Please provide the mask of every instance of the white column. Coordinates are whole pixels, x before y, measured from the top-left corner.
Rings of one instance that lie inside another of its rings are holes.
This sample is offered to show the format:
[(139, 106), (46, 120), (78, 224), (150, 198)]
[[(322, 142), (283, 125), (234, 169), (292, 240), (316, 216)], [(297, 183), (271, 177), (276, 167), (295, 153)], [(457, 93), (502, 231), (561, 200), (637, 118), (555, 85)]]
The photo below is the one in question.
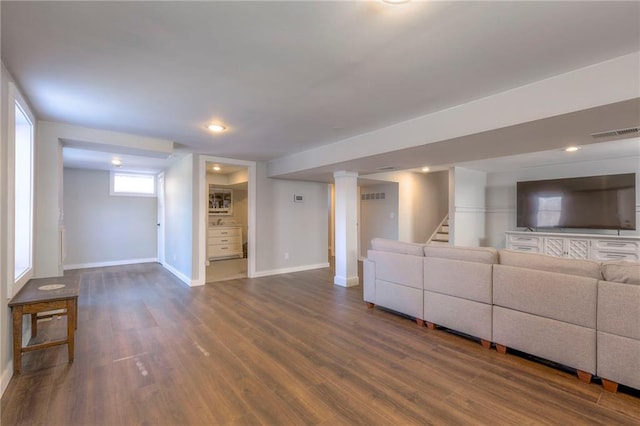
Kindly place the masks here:
[(355, 286), (359, 284), (358, 272), (357, 241), (357, 205), (358, 201), (357, 184), (357, 173), (344, 171), (334, 172), (335, 193), (335, 271), (334, 284), (346, 287)]

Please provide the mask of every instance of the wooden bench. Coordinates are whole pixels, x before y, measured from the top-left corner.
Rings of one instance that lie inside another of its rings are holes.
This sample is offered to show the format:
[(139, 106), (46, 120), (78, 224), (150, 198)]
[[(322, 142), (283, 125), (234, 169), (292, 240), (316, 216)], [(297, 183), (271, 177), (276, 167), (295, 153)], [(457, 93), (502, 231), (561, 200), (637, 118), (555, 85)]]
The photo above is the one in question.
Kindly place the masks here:
[[(55, 278), (31, 279), (8, 303), (12, 311), (13, 327), (13, 366), (14, 374), (19, 374), (21, 369), (22, 354), (28, 352), (64, 344), (68, 344), (68, 359), (71, 364), (74, 358), (74, 333), (77, 328), (77, 302), (79, 290), (79, 278), (56, 277)], [(37, 333), (37, 322), (39, 318), (48, 318), (58, 315), (67, 315), (67, 335), (65, 339), (46, 342), (22, 347), (23, 315), (31, 315), (31, 338), (35, 337)], [(64, 310), (63, 312), (54, 314), (48, 313), (57, 310)], [(37, 315), (44, 312), (44, 315)]]

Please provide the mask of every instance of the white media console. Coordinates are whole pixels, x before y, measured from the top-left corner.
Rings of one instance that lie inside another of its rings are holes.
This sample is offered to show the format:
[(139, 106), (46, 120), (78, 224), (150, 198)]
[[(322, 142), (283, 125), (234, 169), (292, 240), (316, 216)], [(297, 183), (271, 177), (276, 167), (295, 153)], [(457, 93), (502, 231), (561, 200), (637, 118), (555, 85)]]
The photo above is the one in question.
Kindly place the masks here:
[(578, 234), (541, 232), (507, 231), (506, 236), (506, 248), (508, 249), (576, 259), (584, 259), (598, 261), (625, 260), (640, 261), (640, 237), (634, 236), (622, 236), (587, 234)]

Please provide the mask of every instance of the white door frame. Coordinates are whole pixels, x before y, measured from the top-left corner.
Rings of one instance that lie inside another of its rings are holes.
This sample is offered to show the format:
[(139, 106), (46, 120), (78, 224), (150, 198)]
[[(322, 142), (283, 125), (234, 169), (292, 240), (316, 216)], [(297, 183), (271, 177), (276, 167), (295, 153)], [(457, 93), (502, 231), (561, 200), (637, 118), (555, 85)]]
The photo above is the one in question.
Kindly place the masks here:
[(157, 198), (158, 202), (157, 217), (157, 260), (161, 265), (165, 266), (165, 210), (164, 177), (164, 172), (162, 172), (157, 175)]
[(199, 226), (193, 227), (198, 229), (198, 278), (193, 285), (204, 285), (206, 281), (206, 231), (208, 222), (207, 218), (208, 206), (208, 197), (205, 196), (208, 190), (206, 184), (206, 163), (210, 162), (248, 167), (248, 221), (247, 238), (248, 250), (247, 265), (248, 269), (247, 274), (249, 278), (255, 277), (256, 264), (255, 260), (256, 246), (256, 162), (232, 159), (206, 155), (200, 155), (198, 164), (199, 166), (199, 183), (197, 192), (198, 206), (198, 222)]

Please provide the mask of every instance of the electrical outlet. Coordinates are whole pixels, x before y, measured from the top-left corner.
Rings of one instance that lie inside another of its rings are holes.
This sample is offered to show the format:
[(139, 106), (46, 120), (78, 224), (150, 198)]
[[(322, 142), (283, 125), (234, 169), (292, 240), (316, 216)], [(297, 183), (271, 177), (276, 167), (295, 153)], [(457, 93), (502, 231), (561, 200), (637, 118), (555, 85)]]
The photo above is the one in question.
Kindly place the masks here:
[(173, 257), (173, 261), (176, 261), (177, 256), (176, 255), (174, 252)]
[(284, 259), (287, 260), (289, 259), (289, 254), (290, 253), (286, 252), (284, 254)]

